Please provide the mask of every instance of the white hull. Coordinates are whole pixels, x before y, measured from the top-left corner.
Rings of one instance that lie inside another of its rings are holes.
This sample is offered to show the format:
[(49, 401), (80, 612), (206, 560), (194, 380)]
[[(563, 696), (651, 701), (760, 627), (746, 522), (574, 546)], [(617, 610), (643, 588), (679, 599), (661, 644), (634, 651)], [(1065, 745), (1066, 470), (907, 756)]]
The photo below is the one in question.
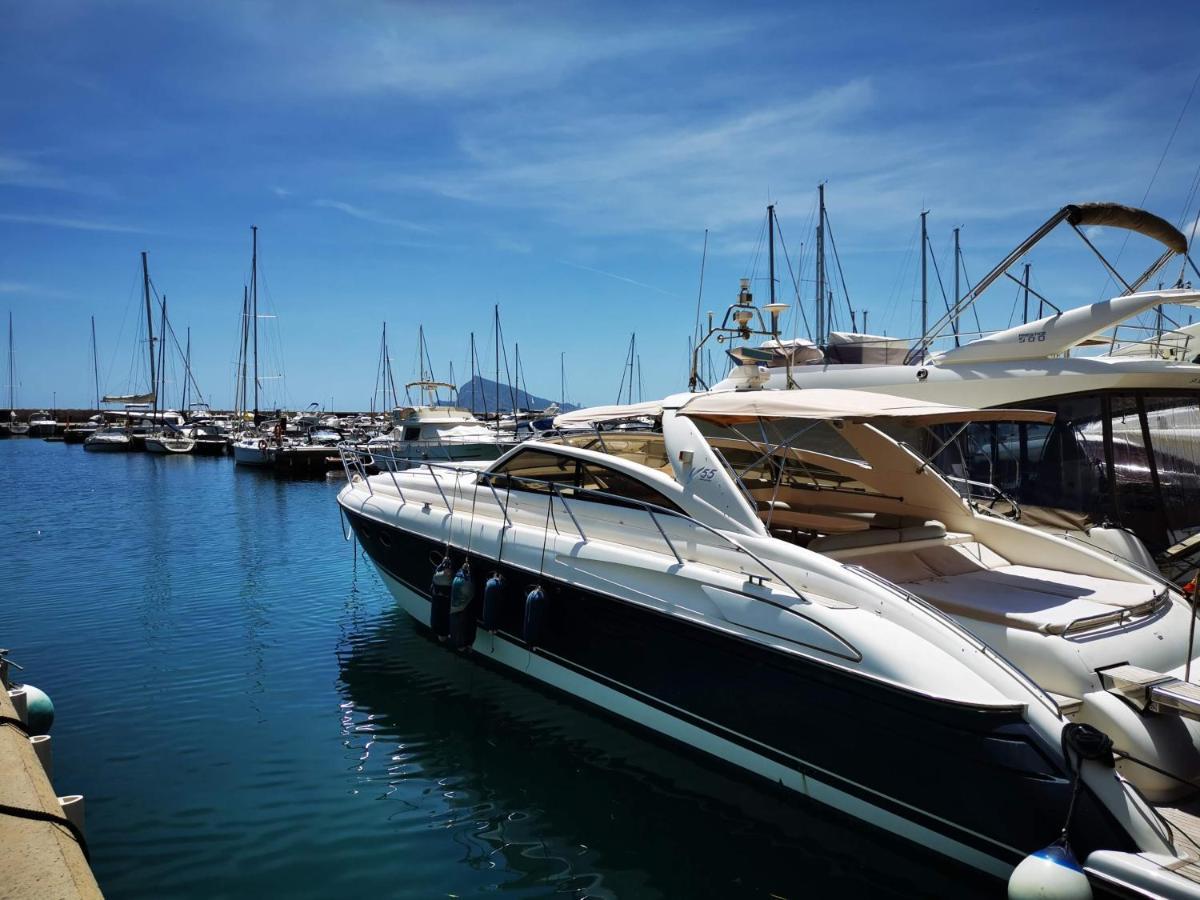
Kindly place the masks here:
[(270, 467), (273, 463), (273, 449), (263, 441), (246, 442), (242, 441), (233, 445), (235, 464), (256, 467)]
[(164, 438), (157, 436), (146, 436), (144, 451), (151, 453), (166, 455), (179, 455), (191, 453), (195, 445), (193, 440), (182, 438)]

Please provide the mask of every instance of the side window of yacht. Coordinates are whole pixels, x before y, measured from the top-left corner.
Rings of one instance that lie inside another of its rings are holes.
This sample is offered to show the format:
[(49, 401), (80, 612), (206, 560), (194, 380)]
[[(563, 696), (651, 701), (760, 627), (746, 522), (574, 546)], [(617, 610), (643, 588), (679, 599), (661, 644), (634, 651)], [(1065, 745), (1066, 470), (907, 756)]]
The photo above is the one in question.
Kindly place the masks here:
[(418, 426), (409, 426), (404, 428), (404, 441), (414, 441), (419, 439), (420, 429)]
[(538, 493), (548, 493), (552, 490), (546, 481), (559, 485), (562, 493), (570, 495), (578, 484), (577, 462), (574, 458), (540, 450), (526, 449), (514, 455), (492, 475), (492, 483), (498, 488)]
[(621, 505), (621, 498), (648, 503), (671, 510), (682, 512), (674, 502), (656, 489), (625, 473), (593, 462), (582, 462), (580, 486), (584, 489), (603, 492), (612, 496), (602, 497), (582, 495), (581, 499)]

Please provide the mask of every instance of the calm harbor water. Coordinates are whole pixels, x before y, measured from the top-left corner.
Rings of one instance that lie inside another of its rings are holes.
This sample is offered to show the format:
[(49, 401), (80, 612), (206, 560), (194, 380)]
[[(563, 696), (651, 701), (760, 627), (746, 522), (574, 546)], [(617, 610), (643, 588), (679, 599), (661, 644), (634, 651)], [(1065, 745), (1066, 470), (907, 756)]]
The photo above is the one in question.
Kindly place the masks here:
[[(5, 579), (0, 602), (0, 642), (55, 701), (55, 784), (60, 793), (84, 793), (94, 870), (108, 897), (323, 897), (353, 893), (387, 897), (697, 897), (1004, 896), (1002, 887), (833, 813), (789, 798), (433, 644), (396, 608), (371, 566), (340, 538), (334, 483), (285, 481), (235, 467), (229, 459), (86, 453), (79, 447), (33, 440), (0, 440), (0, 541)], [(886, 736), (881, 736), (879, 765), (888, 765)]]

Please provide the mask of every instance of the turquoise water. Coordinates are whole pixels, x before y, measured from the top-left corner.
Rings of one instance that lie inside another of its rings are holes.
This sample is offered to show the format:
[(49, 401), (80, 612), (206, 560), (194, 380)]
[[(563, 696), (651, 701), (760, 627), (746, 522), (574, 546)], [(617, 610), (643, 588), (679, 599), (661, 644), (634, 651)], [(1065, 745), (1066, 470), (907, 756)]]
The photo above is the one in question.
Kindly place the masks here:
[(1003, 887), (834, 813), (784, 796), (429, 642), (395, 606), (370, 565), (341, 538), (334, 483), (285, 481), (217, 459), (86, 453), (78, 446), (14, 439), (0, 442), (0, 543), (6, 579), (0, 604), (0, 642), (55, 701), (55, 787), (87, 797), (87, 828), (96, 876), (108, 897), (325, 897), (360, 893), (380, 897), (706, 897), (1003, 896)]

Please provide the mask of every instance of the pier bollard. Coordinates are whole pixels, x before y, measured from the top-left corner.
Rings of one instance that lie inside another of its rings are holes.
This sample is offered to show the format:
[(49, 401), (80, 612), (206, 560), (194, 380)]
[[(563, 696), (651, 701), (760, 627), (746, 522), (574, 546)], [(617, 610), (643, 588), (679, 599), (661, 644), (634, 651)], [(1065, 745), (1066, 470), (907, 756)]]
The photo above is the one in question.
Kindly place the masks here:
[(66, 795), (57, 798), (61, 808), (67, 819), (78, 829), (81, 834), (85, 834), (84, 826), (85, 814), (85, 803), (83, 795)]
[(42, 765), (48, 779), (53, 778), (53, 765), (51, 741), (50, 735), (36, 735), (30, 737), (29, 740), (39, 761)]
[(8, 689), (8, 695), (12, 703), (18, 718), (22, 723), (27, 724), (28, 720), (28, 708), (27, 695), (24, 688)]

